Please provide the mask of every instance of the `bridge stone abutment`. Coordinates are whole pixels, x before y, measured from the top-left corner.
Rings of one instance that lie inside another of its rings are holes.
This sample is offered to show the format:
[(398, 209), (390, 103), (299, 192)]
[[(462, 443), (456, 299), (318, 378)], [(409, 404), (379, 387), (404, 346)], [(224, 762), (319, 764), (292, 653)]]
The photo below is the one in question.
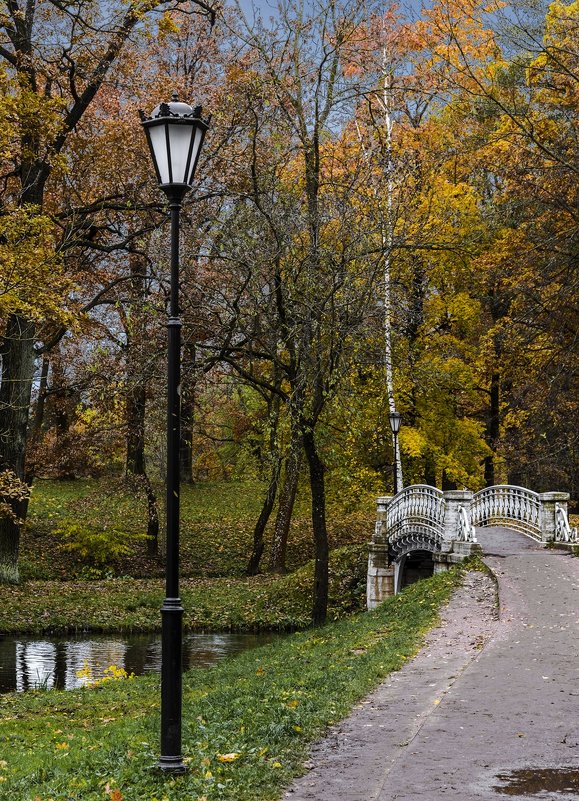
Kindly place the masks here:
[(445, 504), (445, 510), (443, 523), (445, 540), (451, 541), (456, 538), (456, 532), (458, 531), (460, 523), (461, 508), (468, 512), (471, 503), (473, 498), (473, 493), (469, 491), (450, 490), (443, 493)]
[(546, 542), (558, 539), (558, 509), (561, 509), (567, 518), (569, 494), (562, 492), (546, 492), (538, 495), (541, 506), (540, 516), (541, 524), (542, 541)]
[(377, 499), (377, 515), (374, 536), (369, 545), (369, 551), (367, 585), (367, 603), (368, 609), (373, 609), (386, 598), (394, 594), (394, 578), (395, 570), (394, 565), (390, 563), (388, 552), (389, 548), (386, 533), (386, 521), (387, 507), (392, 500), (393, 496), (382, 496)]

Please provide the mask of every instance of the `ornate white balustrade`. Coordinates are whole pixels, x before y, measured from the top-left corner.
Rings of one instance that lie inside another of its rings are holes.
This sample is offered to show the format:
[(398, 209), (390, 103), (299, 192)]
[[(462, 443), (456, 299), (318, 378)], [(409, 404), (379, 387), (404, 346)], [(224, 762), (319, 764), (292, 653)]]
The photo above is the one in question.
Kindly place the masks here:
[(439, 549), (444, 535), (445, 503), (443, 493), (436, 488), (426, 485), (414, 485), (403, 490), (395, 496), (386, 508), (385, 523), (387, 540), (393, 557), (397, 558), (410, 551), (420, 549), (421, 544), (429, 550)]
[(564, 507), (557, 503), (555, 509), (555, 534), (554, 538), (556, 542), (573, 543), (577, 543), (579, 540), (579, 534), (576, 527), (571, 527)]
[(464, 506), (460, 506), (458, 512), (457, 540), (460, 542), (469, 542), (476, 543), (477, 541), (475, 528), (473, 525), (469, 514)]
[(373, 608), (386, 597), (398, 591), (402, 569), (406, 556), (414, 551), (428, 551), (432, 553), (435, 571), (442, 570), (481, 549), (477, 542), (475, 527), (500, 526), (515, 529), (541, 542), (579, 543), (577, 529), (570, 526), (567, 514), (568, 494), (555, 492), (539, 494), (525, 488), (508, 485), (489, 487), (474, 494), (468, 491), (442, 491), (427, 485), (415, 485), (406, 488), (393, 497), (387, 496), (378, 499), (376, 528), (370, 547), (368, 570), (368, 607)]
[(542, 537), (541, 518), (541, 502), (539, 494), (522, 487), (507, 485), (498, 485), (486, 488), (474, 494), (470, 507), (470, 514), (473, 525), (482, 527), (491, 526), (504, 526), (514, 529), (530, 536), (540, 541)]
[(444, 528), (444, 515), (445, 509), (444, 494), (435, 487), (430, 487), (426, 484), (416, 484), (411, 487), (407, 487), (397, 494), (387, 506), (385, 522), (389, 540), (395, 539), (406, 530), (419, 528), (426, 531), (434, 537), (438, 535), (442, 536)]

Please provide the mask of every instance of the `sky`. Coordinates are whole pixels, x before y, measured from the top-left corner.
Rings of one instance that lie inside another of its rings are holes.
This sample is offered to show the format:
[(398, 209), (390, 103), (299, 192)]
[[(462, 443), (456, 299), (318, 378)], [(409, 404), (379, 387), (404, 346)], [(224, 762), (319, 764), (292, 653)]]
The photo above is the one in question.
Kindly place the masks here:
[[(515, 45), (515, 50), (524, 49), (530, 45), (524, 32), (527, 29), (537, 32), (540, 39), (543, 20), (551, 0), (507, 0), (505, 5), (495, 17), (495, 25), (498, 30), (506, 30), (507, 20), (513, 24), (514, 28), (502, 43), (507, 52)], [(238, 2), (249, 21), (253, 17), (255, 9), (260, 13), (264, 22), (270, 17), (277, 17), (278, 0), (226, 0), (231, 6)], [(396, 3), (391, 0), (383, 0), (383, 6), (385, 10), (393, 5), (397, 6), (402, 16), (410, 19), (419, 17), (421, 8), (430, 5), (430, 0), (400, 0)], [(324, 0), (302, 0), (307, 5), (310, 1), (318, 7)], [(494, 0), (499, 4), (502, 0)], [(300, 0), (293, 0), (297, 4)], [(515, 44), (518, 39), (518, 48)], [(531, 45), (529, 49), (534, 49)]]

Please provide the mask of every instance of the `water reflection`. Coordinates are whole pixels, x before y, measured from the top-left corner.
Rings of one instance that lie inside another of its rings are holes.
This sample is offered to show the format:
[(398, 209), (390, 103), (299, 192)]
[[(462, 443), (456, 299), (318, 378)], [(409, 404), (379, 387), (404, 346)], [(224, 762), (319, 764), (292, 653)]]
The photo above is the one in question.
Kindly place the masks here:
[[(161, 640), (159, 635), (67, 637), (30, 637), (24, 636), (0, 637), (0, 692), (16, 691), (20, 692), (39, 687), (72, 689), (83, 685), (88, 680), (77, 675), (88, 664), (93, 678), (100, 678), (111, 664), (123, 668), (129, 673), (140, 674), (160, 671), (161, 661)], [(184, 636), (183, 649), (184, 669), (210, 666), (226, 657), (273, 640), (280, 635), (270, 634), (247, 635), (243, 634), (192, 634)]]

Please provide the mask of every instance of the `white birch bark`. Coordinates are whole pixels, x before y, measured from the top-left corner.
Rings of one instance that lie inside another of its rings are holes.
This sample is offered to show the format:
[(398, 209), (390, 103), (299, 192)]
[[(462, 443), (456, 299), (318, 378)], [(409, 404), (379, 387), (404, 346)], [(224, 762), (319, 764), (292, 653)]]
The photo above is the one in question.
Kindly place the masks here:
[[(392, 338), (392, 303), (391, 280), (391, 264), (393, 244), (394, 218), (393, 212), (394, 194), (394, 164), (392, 147), (393, 125), (392, 100), (392, 76), (387, 64), (387, 56), (386, 47), (382, 48), (382, 86), (378, 101), (384, 125), (386, 158), (385, 165), (386, 189), (386, 198), (385, 207), (381, 216), (381, 229), (383, 264), (383, 301), (384, 367), (389, 413), (396, 411), (394, 392)], [(403, 478), (398, 437), (392, 433), (392, 444), (394, 456), (394, 468), (396, 472), (396, 483), (399, 490), (403, 488)]]

